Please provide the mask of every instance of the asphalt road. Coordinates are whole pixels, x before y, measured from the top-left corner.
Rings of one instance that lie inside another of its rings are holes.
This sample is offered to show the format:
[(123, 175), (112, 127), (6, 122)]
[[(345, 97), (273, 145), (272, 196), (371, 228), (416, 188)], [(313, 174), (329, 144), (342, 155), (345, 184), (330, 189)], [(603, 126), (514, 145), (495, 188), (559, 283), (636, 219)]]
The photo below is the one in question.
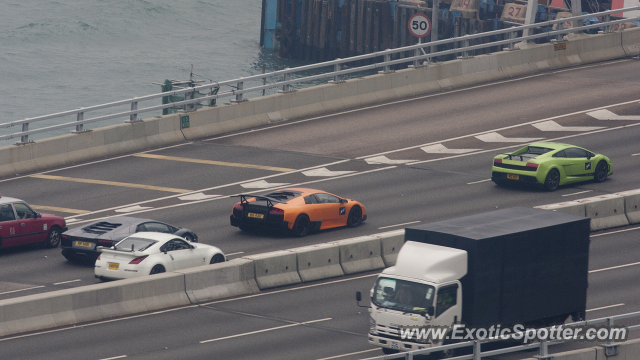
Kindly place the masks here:
[[(381, 351), (367, 343), (366, 333), (369, 327), (368, 312), (355, 304), (354, 292), (360, 290), (366, 295), (374, 282), (378, 272), (362, 274), (277, 289), (252, 295), (113, 320), (97, 322), (21, 336), (0, 338), (0, 359), (114, 359), (118, 358), (162, 360), (187, 359), (324, 359), (328, 358), (349, 360), (381, 355)], [(630, 265), (640, 259), (640, 249), (636, 245), (640, 228), (628, 228), (623, 231), (604, 232), (591, 237), (587, 318), (593, 319), (640, 310), (640, 290), (635, 286), (640, 272), (640, 264)], [(582, 342), (555, 346), (550, 349), (556, 351), (591, 346), (595, 344)], [(535, 355), (530, 352), (497, 357), (495, 359), (520, 359)], [(616, 323), (629, 325), (640, 323), (639, 317)], [(632, 333), (632, 338), (638, 338), (639, 333)]]
[[(123, 214), (160, 220), (197, 231), (201, 242), (215, 245), (235, 257), (331, 241), (402, 228), (405, 222), (430, 222), (516, 206), (533, 206), (639, 188), (640, 164), (640, 105), (637, 97), (639, 69), (636, 60), (630, 59), (554, 72), (432, 95), (419, 98), (295, 122), (284, 123), (215, 138), (33, 174), (23, 174), (0, 181), (1, 194), (26, 200), (31, 204), (66, 217), (70, 227), (80, 226), (98, 218)], [(228, 215), (237, 199), (228, 196), (246, 192), (254, 193), (291, 185), (316, 188), (361, 201), (367, 207), (369, 218), (360, 228), (324, 231), (299, 239), (278, 234), (244, 233), (229, 225)], [(577, 144), (612, 158), (615, 172), (606, 182), (569, 186), (552, 193), (521, 187), (499, 188), (489, 181), (491, 159), (496, 153), (513, 150), (537, 138)], [(58, 250), (30, 246), (0, 251), (0, 299), (96, 283), (92, 267), (67, 262)], [(598, 291), (591, 287), (589, 300), (597, 307), (617, 304), (612, 298), (620, 295), (628, 299), (617, 303), (633, 304), (637, 276), (629, 266), (622, 277), (602, 282)], [(633, 251), (634, 237), (603, 244), (610, 257), (593, 259), (597, 263), (611, 261), (612, 266), (640, 261)], [(287, 345), (267, 346), (268, 350), (293, 351), (282, 355), (296, 357), (296, 351), (308, 351), (313, 359), (325, 356), (318, 341), (302, 344), (294, 338)], [(327, 318), (320, 309), (316, 317), (315, 307), (321, 307), (318, 295), (304, 296), (291, 306), (306, 309), (310, 314), (294, 321), (312, 321)], [(351, 308), (354, 287), (370, 288), (371, 278), (349, 285), (343, 299), (325, 299), (328, 310)], [(367, 349), (366, 345), (352, 348), (344, 332), (323, 345), (336, 354)], [(94, 341), (85, 341), (87, 350), (96, 349), (101, 357), (110, 344), (130, 339), (123, 333), (106, 338), (104, 349)], [(252, 330), (230, 325), (232, 318), (216, 320), (222, 325), (210, 338)], [(159, 322), (136, 343), (160, 344), (154, 339), (166, 331), (166, 323)], [(334, 319), (285, 329), (296, 334), (332, 323)], [(232, 346), (218, 350), (227, 357), (245, 350)], [(201, 335), (188, 324), (175, 330), (181, 334)], [(587, 114), (604, 106), (614, 116)], [(259, 346), (245, 354), (249, 357), (262, 353)], [(623, 305), (609, 310), (615, 313), (628, 312)], [(132, 334), (145, 328), (127, 324)], [(278, 306), (278, 301), (269, 301), (265, 311)], [(361, 335), (361, 326), (344, 328)], [(347, 314), (328, 316), (342, 321)], [(505, 138), (520, 138), (515, 142), (504, 142)], [(115, 182), (108, 186), (93, 180)], [(80, 340), (72, 346), (81, 350)]]

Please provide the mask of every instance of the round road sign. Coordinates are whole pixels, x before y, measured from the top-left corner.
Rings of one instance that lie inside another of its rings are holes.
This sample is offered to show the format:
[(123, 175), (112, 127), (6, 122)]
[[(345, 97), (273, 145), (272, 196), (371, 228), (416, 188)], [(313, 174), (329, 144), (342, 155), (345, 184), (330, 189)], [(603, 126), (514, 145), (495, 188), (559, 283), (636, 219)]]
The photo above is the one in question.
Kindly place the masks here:
[(420, 38), (426, 36), (430, 33), (431, 29), (431, 24), (430, 20), (426, 15), (418, 13), (414, 15), (409, 19), (408, 26), (410, 33), (415, 36)]

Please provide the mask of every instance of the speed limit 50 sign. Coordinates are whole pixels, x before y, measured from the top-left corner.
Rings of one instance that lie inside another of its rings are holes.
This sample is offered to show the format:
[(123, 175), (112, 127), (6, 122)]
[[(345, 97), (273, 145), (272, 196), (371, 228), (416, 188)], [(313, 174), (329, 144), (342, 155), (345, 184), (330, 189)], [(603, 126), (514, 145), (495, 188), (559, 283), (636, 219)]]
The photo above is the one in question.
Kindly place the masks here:
[(427, 36), (431, 30), (431, 24), (430, 20), (426, 15), (422, 14), (414, 14), (409, 20), (408, 25), (410, 33), (413, 35), (420, 38)]

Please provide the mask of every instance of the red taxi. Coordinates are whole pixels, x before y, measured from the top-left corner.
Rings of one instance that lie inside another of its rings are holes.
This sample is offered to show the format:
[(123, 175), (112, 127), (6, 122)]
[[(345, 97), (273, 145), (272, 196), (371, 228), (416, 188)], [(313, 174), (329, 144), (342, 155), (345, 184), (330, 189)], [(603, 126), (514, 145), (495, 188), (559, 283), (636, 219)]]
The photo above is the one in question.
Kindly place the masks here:
[(8, 197), (0, 196), (0, 248), (4, 248), (14, 246), (32, 243), (42, 243), (49, 248), (55, 248), (60, 244), (61, 238), (61, 233), (67, 230), (66, 224), (64, 218), (50, 214), (42, 214), (35, 211), (25, 202), (19, 199)]

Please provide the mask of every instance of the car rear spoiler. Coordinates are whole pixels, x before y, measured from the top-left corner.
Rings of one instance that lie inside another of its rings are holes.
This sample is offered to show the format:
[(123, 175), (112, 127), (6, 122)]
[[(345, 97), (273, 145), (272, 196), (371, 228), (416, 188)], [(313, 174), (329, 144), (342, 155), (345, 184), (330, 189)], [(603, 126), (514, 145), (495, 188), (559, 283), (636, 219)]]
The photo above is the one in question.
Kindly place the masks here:
[(275, 198), (260, 195), (250, 194), (240, 194), (235, 196), (240, 197), (241, 203), (248, 203), (247, 197), (248, 198), (255, 198), (258, 200), (263, 200), (267, 202), (267, 206), (269, 207), (273, 207), (275, 203), (284, 203), (286, 202)]

